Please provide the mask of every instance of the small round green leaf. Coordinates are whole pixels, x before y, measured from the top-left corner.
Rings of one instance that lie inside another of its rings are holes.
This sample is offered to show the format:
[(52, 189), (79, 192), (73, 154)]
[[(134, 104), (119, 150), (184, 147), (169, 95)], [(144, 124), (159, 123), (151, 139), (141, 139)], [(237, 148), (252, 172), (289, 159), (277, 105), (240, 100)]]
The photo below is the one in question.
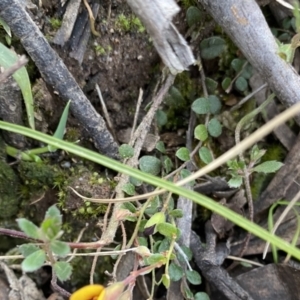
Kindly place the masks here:
[(226, 90), (228, 89), (231, 83), (231, 78), (227, 77), (225, 77), (222, 82), (221, 84), (223, 89)]
[(153, 230), (153, 234), (156, 233), (157, 229), (156, 229), (158, 224), (163, 223), (165, 222), (165, 218), (166, 218), (164, 213), (162, 212), (157, 212), (148, 220), (145, 226), (145, 230), (152, 227), (154, 228)]
[(213, 59), (219, 56), (226, 48), (226, 44), (225, 40), (217, 36), (215, 36), (202, 40), (202, 42), (200, 44), (200, 49), (201, 57), (204, 59)]
[(172, 262), (169, 267), (169, 274), (171, 281), (177, 281), (181, 279), (183, 277), (184, 273), (181, 267)]
[(150, 256), (146, 259), (145, 258), (146, 263), (150, 265), (158, 263), (165, 263), (166, 261), (166, 257), (159, 253), (155, 253), (157, 254), (154, 254)]
[(126, 202), (122, 204), (122, 208), (125, 209), (129, 210), (131, 213), (136, 213), (136, 208), (133, 203), (129, 202)]
[[(184, 179), (191, 175), (191, 172), (190, 171), (186, 169), (182, 169), (180, 172), (180, 178), (183, 179)], [(193, 186), (195, 184), (195, 180), (193, 180), (189, 182), (188, 185)]]
[(69, 279), (71, 275), (72, 271), (72, 267), (71, 267), (70, 263), (63, 261), (59, 261), (54, 264), (54, 271), (60, 281), (65, 281)]
[(199, 151), (199, 156), (202, 161), (206, 164), (207, 164), (211, 163), (213, 159), (210, 151), (207, 147), (203, 146), (205, 147), (201, 147)]
[(248, 83), (246, 79), (244, 77), (240, 76), (241, 77), (238, 77), (235, 83), (235, 85), (236, 89), (242, 92), (244, 92), (248, 87)]
[(208, 93), (210, 94), (214, 94), (216, 91), (218, 84), (218, 82), (208, 77), (205, 78), (205, 82), (207, 89)]
[(208, 133), (206, 128), (205, 125), (201, 124), (197, 126), (196, 127), (194, 131), (194, 134), (195, 138), (201, 141), (205, 141), (208, 137)]
[(216, 96), (214, 95), (210, 95), (208, 98), (210, 109), (210, 113), (215, 114), (219, 113), (221, 109), (222, 104), (221, 103), (220, 99)]
[(210, 299), (207, 293), (203, 292), (199, 292), (195, 294), (195, 298), (193, 299), (198, 300), (210, 300)]
[(197, 271), (191, 270), (193, 271), (187, 270), (189, 271), (186, 271), (187, 278), (190, 283), (194, 285), (198, 285), (201, 284), (201, 277)]
[(210, 113), (210, 107), (209, 100), (205, 98), (198, 98), (193, 102), (192, 107), (191, 107), (194, 112), (198, 114), (206, 114)]
[(139, 159), (139, 166), (141, 170), (142, 171), (153, 175), (157, 175), (160, 173), (161, 169), (161, 161), (155, 157), (153, 156), (144, 156)]
[(137, 187), (141, 186), (143, 183), (143, 181), (134, 177), (130, 177), (130, 179), (129, 179), (132, 184)]
[(21, 265), (24, 272), (32, 272), (39, 269), (44, 263), (46, 258), (46, 255), (44, 250), (39, 250), (32, 253), (24, 259)]
[(118, 151), (119, 150), (120, 157), (124, 159), (126, 158), (130, 158), (133, 157), (134, 153), (134, 151), (133, 147), (127, 144), (123, 144), (119, 147)]
[(158, 141), (156, 145), (156, 149), (162, 153), (165, 154), (166, 153), (166, 149), (164, 143), (165, 142), (159, 141)]
[(190, 152), (186, 147), (182, 147), (180, 148), (176, 151), (176, 155), (180, 160), (185, 161), (189, 161), (190, 159)]
[(222, 127), (219, 121), (217, 120), (219, 119), (214, 118), (209, 121), (207, 129), (209, 133), (212, 137), (217, 137), (221, 135), (222, 131)]
[(177, 236), (178, 234), (178, 229), (173, 225), (169, 223), (164, 222), (162, 223), (157, 224), (157, 231), (161, 234), (171, 239)]
[(200, 10), (196, 7), (194, 6), (190, 6), (187, 11), (186, 14), (186, 19), (189, 27), (190, 27), (195, 24), (200, 23), (203, 17), (203, 15)]
[(241, 71), (246, 61), (245, 59), (236, 58), (232, 60), (231, 65), (231, 66), (237, 73)]
[(180, 209), (175, 209), (171, 211), (170, 210), (169, 215), (175, 218), (182, 218), (183, 216), (183, 211)]
[(133, 196), (135, 193), (135, 186), (131, 183), (127, 183), (123, 185), (122, 190), (123, 191), (127, 194), (131, 196)]
[(165, 125), (167, 123), (168, 119), (166, 113), (162, 110), (157, 110), (156, 115), (156, 121), (158, 126), (161, 127)]

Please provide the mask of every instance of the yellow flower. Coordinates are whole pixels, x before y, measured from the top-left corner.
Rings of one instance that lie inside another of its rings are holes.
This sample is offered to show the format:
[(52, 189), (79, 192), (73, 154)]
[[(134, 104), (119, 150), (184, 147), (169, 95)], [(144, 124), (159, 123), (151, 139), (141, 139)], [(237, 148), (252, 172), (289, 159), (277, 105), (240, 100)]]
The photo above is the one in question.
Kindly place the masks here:
[(90, 285), (83, 287), (75, 292), (71, 295), (70, 300), (117, 300), (122, 293), (126, 285), (122, 282), (117, 282), (113, 284), (106, 288), (105, 288), (101, 285)]
[(103, 295), (105, 291), (105, 288), (101, 285), (89, 285), (84, 287), (83, 287), (78, 290), (71, 295), (70, 300), (99, 300), (103, 299)]

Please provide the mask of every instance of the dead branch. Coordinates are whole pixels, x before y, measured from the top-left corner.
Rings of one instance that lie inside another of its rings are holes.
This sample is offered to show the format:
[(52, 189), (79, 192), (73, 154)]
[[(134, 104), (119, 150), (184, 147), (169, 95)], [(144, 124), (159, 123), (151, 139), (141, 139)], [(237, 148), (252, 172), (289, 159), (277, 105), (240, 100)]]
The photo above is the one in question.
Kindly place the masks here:
[(4, 0), (0, 2), (0, 15), (10, 27), (13, 33), (20, 39), (22, 44), (37, 66), (43, 78), (54, 90), (58, 92), (62, 100), (66, 102), (71, 99), (71, 112), (78, 120), (93, 140), (96, 147), (103, 153), (114, 158), (118, 158), (118, 151), (117, 145), (107, 128), (103, 118), (99, 115), (86, 97), (65, 65), (56, 53), (50, 46), (45, 38), (36, 25), (32, 20), (18, 0)]

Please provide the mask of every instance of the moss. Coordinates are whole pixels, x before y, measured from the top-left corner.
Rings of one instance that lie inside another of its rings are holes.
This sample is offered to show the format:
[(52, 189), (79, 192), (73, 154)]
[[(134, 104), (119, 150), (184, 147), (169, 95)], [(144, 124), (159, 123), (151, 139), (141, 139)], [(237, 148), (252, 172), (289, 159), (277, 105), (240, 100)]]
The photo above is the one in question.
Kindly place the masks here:
[(132, 14), (127, 15), (121, 14), (117, 16), (115, 24), (116, 28), (127, 33), (128, 32), (135, 32), (142, 33), (145, 31), (145, 27), (142, 24), (139, 18), (138, 18)]
[(50, 21), (50, 23), (52, 27), (54, 30), (58, 30), (61, 26), (62, 25), (62, 21), (56, 18), (51, 18)]
[(22, 161), (19, 165), (19, 170), (20, 176), (24, 183), (34, 189), (38, 189), (42, 188), (51, 187), (54, 185), (54, 181), (55, 177), (59, 175), (59, 171), (57, 167), (48, 164), (43, 162), (30, 162)]
[(6, 218), (10, 218), (18, 213), (19, 202), (19, 198), (18, 191), (20, 186), (20, 182), (17, 176), (14, 171), (9, 165), (4, 162), (0, 160), (0, 219)]

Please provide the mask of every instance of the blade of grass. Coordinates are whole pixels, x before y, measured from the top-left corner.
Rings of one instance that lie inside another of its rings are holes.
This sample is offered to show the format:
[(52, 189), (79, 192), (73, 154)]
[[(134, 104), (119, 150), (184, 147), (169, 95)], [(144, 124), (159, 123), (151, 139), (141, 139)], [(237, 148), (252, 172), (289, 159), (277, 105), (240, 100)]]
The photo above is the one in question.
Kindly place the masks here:
[[(31, 86), (29, 78), (27, 71), (25, 67), (23, 67), (18, 70), (12, 75), (14, 79), (15, 79), (21, 90), (24, 100), (27, 114), (28, 122), (29, 126), (33, 129), (35, 129), (34, 119), (33, 96), (32, 98)], [(16, 54), (1, 43), (0, 44), (0, 65), (4, 67), (5, 70), (17, 62), (18, 58)]]
[[(227, 208), (217, 203), (205, 196), (183, 188), (160, 178), (147, 174), (104, 156), (92, 151), (47, 135), (21, 126), (0, 121), (0, 127), (1, 129), (10, 131), (25, 135), (56, 147), (102, 165), (118, 172), (124, 173), (130, 176), (143, 180), (143, 181), (194, 201), (196, 203), (226, 218), (242, 228), (263, 239), (273, 244), (277, 247), (298, 259), (300, 259), (300, 251), (285, 241), (271, 234), (267, 231)], [(287, 110), (290, 114), (294, 114), (298, 111), (294, 108)], [(285, 118), (291, 117), (286, 112)], [(296, 108), (300, 109), (300, 104), (298, 104)]]

